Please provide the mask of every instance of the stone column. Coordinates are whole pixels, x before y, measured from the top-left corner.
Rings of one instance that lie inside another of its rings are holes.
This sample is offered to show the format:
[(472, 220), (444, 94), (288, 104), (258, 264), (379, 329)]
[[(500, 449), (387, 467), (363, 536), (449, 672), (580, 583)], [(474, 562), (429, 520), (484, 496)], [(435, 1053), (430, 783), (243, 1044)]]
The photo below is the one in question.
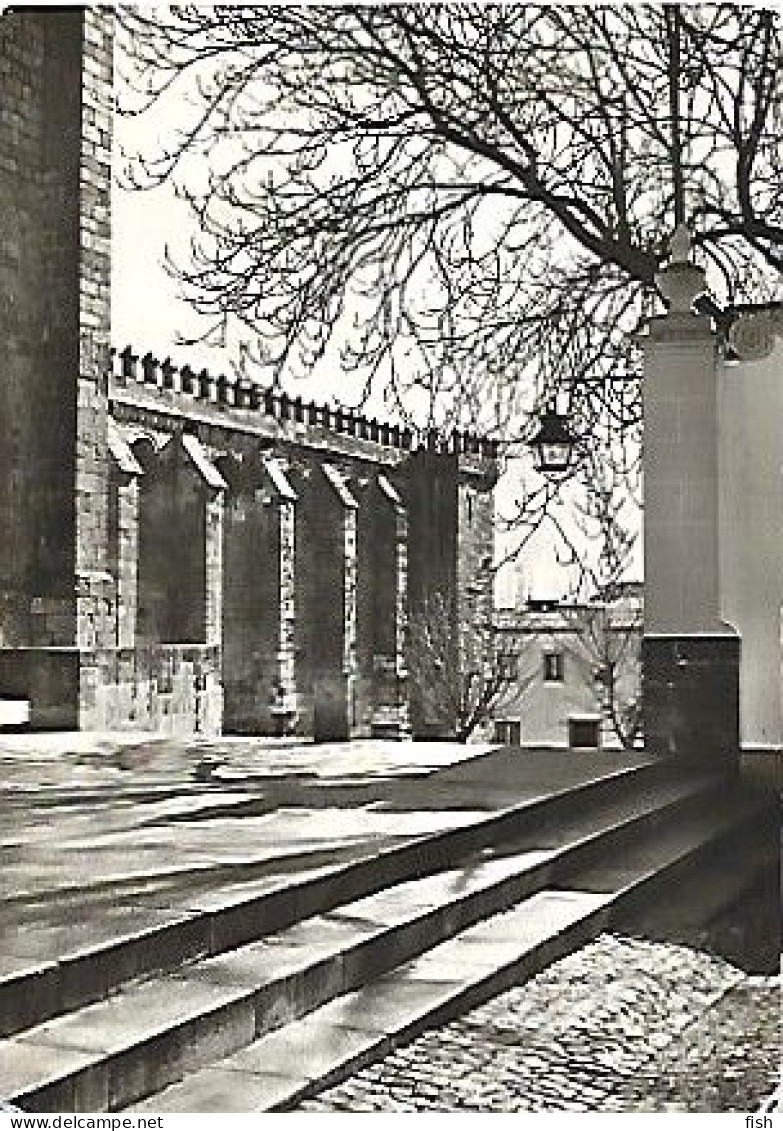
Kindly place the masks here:
[(220, 734), (223, 722), (222, 643), (223, 595), (223, 549), (225, 493), (227, 485), (210, 463), (210, 470), (214, 472), (214, 478), (207, 478), (207, 491), (205, 501), (205, 535), (204, 544), (205, 564), (204, 621), (206, 652), (200, 664), (196, 663), (196, 712), (195, 729), (204, 734)]
[(282, 734), (292, 730), (296, 722), (298, 710), (295, 663), (296, 656), (295, 635), (297, 609), (296, 604), (295, 538), (296, 522), (296, 494), (288, 479), (284, 459), (264, 459), (263, 464), (274, 491), (277, 523), (278, 582), (276, 676), (276, 691), (271, 707), (272, 720), (276, 731)]
[(109, 485), (112, 496), (110, 512), (114, 520), (109, 522), (110, 564), (116, 578), (115, 635), (117, 649), (132, 650), (136, 644), (136, 629), (138, 606), (139, 508), (139, 478), (144, 472), (125, 437), (113, 422), (109, 420), (108, 441), (112, 459), (112, 472)]
[(396, 531), (396, 559), (395, 563), (396, 579), (395, 660), (398, 699), (397, 708), (399, 724), (397, 738), (407, 738), (411, 735), (409, 694), (407, 664), (408, 618), (408, 518), (406, 510), (400, 499), (400, 503), (395, 509)]
[(108, 524), (109, 456), (107, 440), (110, 321), (110, 178), (112, 122), (112, 18), (87, 8), (83, 13), (81, 51), (81, 117), (79, 270), (79, 368), (77, 384), (75, 502), (76, 644), (80, 654), (79, 721), (81, 727), (110, 725), (114, 709), (112, 653), (115, 647), (115, 585), (108, 568)]
[(381, 473), (377, 480), (376, 494), (378, 511), (372, 530), (375, 555), (366, 565), (373, 570), (374, 599), (373, 608), (374, 617), (381, 622), (373, 624), (373, 665), (382, 664), (382, 668), (373, 672), (373, 711), (371, 721), (371, 734), (380, 737), (398, 739), (410, 737), (410, 715), (407, 680), (408, 554), (408, 525), (406, 508), (397, 490), (387, 477)]
[(272, 458), (249, 450), (218, 459), (230, 487), (224, 514), (222, 639), (223, 643), (222, 668), (225, 697), (225, 726), (234, 733), (289, 733), (296, 722), (298, 707), (295, 682), (294, 599), (296, 494), (287, 478), (285, 458)]
[(780, 676), (781, 606), (783, 599), (783, 556), (781, 542), (783, 495), (783, 307), (744, 312), (731, 326), (732, 360), (724, 360), (721, 377), (721, 443), (719, 455), (721, 474), (721, 606), (724, 617), (736, 626), (742, 637), (742, 658), (740, 674), (740, 709), (743, 768), (750, 750), (772, 765), (783, 749), (783, 702)]
[(345, 681), (345, 696), (347, 727), (349, 735), (356, 723), (355, 712), (357, 661), (356, 641), (357, 637), (357, 510), (356, 506), (345, 505), (343, 513), (343, 530), (344, 578), (343, 600), (344, 620), (343, 647), (343, 673)]
[(661, 276), (661, 288), (671, 304), (666, 316), (654, 321), (644, 342), (645, 630), (643, 645), (643, 706), (647, 748), (655, 753), (695, 761), (732, 763), (737, 760), (739, 744), (738, 715), (739, 640), (735, 631), (720, 619), (718, 417), (717, 343), (707, 316), (691, 313), (692, 301), (705, 290), (704, 273), (690, 262), (687, 232), (679, 228), (672, 241), (672, 260)]
[(316, 741), (340, 740), (350, 737), (356, 725), (355, 704), (357, 661), (357, 502), (348, 487), (345, 476), (335, 467), (323, 463), (320, 476), (313, 476), (308, 494), (308, 537), (314, 541), (310, 561), (310, 607), (306, 614), (310, 619), (310, 656), (313, 702), (313, 733)]
[[(472, 468), (463, 458), (457, 498), (457, 530), (456, 621), (459, 671), (478, 673), (478, 686), (483, 687), (492, 678), (493, 652), (492, 617), (493, 613), (494, 501), (492, 491), (495, 478), (495, 468), (484, 469)], [(480, 718), (478, 725), (478, 733), (489, 725), (489, 718)], [(473, 700), (477, 702), (479, 691), (473, 693)]]
[(205, 561), (206, 565), (205, 574), (206, 579), (205, 594), (205, 643), (210, 647), (220, 648), (222, 629), (223, 555), (223, 533), (224, 497), (222, 492), (215, 491), (206, 500)]
[(131, 649), (135, 647), (138, 598), (138, 527), (139, 485), (137, 477), (130, 477), (118, 485), (118, 562), (116, 607), (117, 623), (117, 647), (121, 649)]

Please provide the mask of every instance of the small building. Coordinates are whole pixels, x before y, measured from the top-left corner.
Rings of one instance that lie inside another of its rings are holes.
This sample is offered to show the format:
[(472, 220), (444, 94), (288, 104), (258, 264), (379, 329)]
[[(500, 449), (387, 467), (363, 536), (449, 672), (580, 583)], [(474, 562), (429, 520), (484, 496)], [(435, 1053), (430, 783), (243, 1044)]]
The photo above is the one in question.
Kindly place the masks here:
[(641, 583), (624, 583), (588, 602), (579, 604), (553, 599), (530, 599), (523, 610), (499, 610), (495, 624), (496, 645), (501, 655), (516, 655), (516, 677), (495, 707), (493, 721), (493, 740), (514, 745), (589, 748), (632, 745), (637, 737), (641, 670), (642, 608)]

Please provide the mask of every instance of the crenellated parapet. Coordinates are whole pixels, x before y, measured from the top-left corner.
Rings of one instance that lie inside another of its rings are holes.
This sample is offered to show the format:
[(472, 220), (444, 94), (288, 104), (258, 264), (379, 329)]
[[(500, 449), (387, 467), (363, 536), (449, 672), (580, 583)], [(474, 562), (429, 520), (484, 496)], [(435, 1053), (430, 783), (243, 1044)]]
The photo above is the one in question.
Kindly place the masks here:
[(492, 555), (492, 490), (498, 473), (497, 443), (467, 432), (420, 432), (332, 405), (311, 402), (244, 381), (126, 349), (113, 352), (109, 389), (109, 449), (112, 468), (113, 560), (117, 563), (118, 639), (136, 660), (135, 672), (124, 694), (133, 714), (149, 725), (226, 729), (246, 733), (300, 733), (334, 740), (369, 733), (404, 736), (419, 727), (408, 687), (408, 624), (432, 589), (452, 592), (462, 620), (471, 614), (464, 602)]
[(267, 389), (244, 378), (195, 370), (187, 364), (177, 367), (168, 357), (161, 360), (149, 353), (141, 354), (130, 346), (112, 351), (111, 398), (122, 416), (129, 419), (134, 408), (140, 413), (175, 414), (195, 425), (202, 423), (237, 431), (256, 430), (259, 436), (302, 443), (309, 447), (322, 448), (326, 439), (330, 447), (370, 458), (377, 462), (392, 464), (405, 460), (409, 453), (421, 450), (458, 456), (466, 471), (491, 475), (498, 458), (498, 441), (457, 429), (446, 435), (435, 430), (421, 431), (369, 417), (352, 409), (292, 397), (283, 391)]

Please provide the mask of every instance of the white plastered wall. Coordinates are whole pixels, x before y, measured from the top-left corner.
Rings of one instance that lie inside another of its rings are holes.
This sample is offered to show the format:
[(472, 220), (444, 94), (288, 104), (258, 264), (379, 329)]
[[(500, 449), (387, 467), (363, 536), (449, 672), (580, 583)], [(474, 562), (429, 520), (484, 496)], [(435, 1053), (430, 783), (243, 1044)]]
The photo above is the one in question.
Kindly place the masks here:
[(781, 704), (781, 605), (783, 601), (783, 336), (770, 315), (757, 315), (755, 328), (752, 315), (736, 333), (736, 343), (744, 357), (740, 362), (722, 362), (719, 366), (720, 587), (722, 615), (741, 635), (740, 704), (740, 734), (744, 749), (780, 750), (783, 745), (783, 712)]

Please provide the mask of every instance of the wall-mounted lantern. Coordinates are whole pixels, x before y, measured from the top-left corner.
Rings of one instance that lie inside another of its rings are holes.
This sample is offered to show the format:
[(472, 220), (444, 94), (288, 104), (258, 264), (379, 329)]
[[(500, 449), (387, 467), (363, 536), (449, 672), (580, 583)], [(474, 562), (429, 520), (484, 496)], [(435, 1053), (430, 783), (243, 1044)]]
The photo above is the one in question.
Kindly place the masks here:
[(529, 441), (529, 445), (535, 452), (537, 470), (545, 474), (562, 473), (568, 470), (578, 440), (571, 432), (567, 424), (567, 417), (551, 408), (546, 410), (541, 417), (538, 431)]

